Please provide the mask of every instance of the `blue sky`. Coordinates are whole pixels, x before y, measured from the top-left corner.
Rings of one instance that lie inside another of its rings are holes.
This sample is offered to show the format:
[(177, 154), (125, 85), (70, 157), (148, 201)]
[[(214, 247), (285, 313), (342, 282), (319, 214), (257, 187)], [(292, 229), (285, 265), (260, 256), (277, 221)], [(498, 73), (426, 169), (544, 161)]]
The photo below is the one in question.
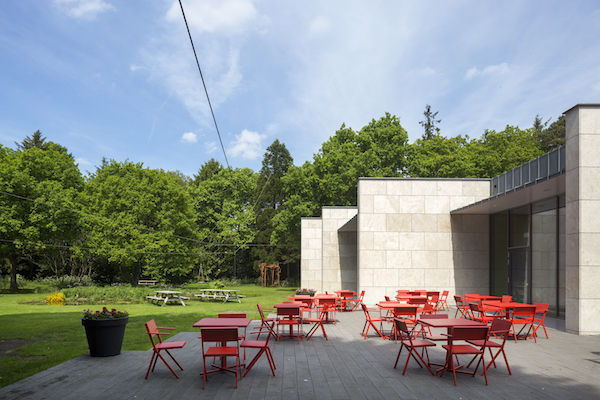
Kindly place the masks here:
[[(309, 159), (343, 122), (356, 129), (388, 112), (398, 115), (412, 142), (423, 133), (419, 124), (425, 104), (440, 112), (442, 135), (479, 137), (485, 129), (501, 130), (507, 124), (529, 127), (536, 114), (553, 119), (575, 103), (600, 101), (600, 3), (596, 1), (427, 1), (419, 2), (363, 1), (183, 0), (231, 166), (259, 169), (265, 148), (277, 138), (286, 144), (297, 165)], [(0, 14), (0, 144), (10, 146), (39, 128), (49, 139), (68, 147), (84, 171), (93, 171), (103, 157), (141, 162), (150, 167), (180, 171), (191, 176), (211, 156), (224, 163), (177, 1), (105, 0), (12, 0), (3, 2)]]

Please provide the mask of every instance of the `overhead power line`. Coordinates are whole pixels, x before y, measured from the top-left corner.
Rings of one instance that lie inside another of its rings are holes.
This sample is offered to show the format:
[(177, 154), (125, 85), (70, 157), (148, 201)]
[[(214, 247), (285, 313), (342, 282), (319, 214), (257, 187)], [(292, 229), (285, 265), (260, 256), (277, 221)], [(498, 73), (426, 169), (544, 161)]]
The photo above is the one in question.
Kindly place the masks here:
[(201, 68), (199, 62), (197, 54), (191, 34), (184, 10), (181, 0), (179, 0), (181, 10), (187, 31), (192, 48), (196, 63), (201, 79), (204, 89), (213, 120), (219, 140), (225, 159), (228, 168), (230, 167), (221, 136), (220, 132), (209, 95), (207, 89)]

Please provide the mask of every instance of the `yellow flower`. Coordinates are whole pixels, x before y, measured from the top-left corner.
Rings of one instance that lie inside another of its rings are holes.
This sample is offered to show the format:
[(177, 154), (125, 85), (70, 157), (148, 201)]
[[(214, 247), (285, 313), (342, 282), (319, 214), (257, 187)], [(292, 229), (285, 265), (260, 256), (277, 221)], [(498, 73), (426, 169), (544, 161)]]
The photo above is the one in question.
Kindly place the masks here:
[(65, 296), (64, 293), (60, 292), (46, 297), (46, 303), (50, 305), (64, 305), (65, 300)]

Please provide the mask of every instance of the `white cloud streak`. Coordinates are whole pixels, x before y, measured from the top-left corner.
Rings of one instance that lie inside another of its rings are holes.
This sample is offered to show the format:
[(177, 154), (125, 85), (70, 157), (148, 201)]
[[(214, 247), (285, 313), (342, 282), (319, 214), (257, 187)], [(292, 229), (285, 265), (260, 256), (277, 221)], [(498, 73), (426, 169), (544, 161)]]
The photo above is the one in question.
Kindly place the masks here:
[(197, 134), (196, 134), (192, 132), (187, 132), (182, 135), (181, 140), (184, 143), (195, 143), (198, 141)]
[(249, 160), (255, 160), (260, 156), (263, 147), (262, 142), (266, 137), (266, 135), (244, 129), (239, 135), (236, 135), (235, 141), (231, 145), (228, 152), (234, 157), (240, 157)]
[(115, 10), (114, 6), (104, 0), (54, 0), (54, 4), (67, 15), (76, 19), (93, 19), (102, 13)]
[(507, 74), (510, 70), (509, 65), (505, 62), (500, 64), (487, 66), (482, 69), (478, 69), (477, 67), (473, 67), (467, 70), (465, 74), (465, 80), (470, 80), (476, 77), (481, 76), (493, 76)]

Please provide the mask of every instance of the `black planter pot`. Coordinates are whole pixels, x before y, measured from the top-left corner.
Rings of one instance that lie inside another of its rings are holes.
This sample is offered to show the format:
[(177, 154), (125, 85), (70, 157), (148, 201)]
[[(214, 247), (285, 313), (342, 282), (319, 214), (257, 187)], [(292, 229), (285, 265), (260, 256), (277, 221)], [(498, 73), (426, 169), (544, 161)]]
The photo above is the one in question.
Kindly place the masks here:
[(126, 325), (128, 321), (128, 316), (121, 318), (92, 320), (94, 319), (82, 319), (82, 324), (85, 329), (89, 348), (91, 356), (98, 357), (114, 356), (120, 354)]

